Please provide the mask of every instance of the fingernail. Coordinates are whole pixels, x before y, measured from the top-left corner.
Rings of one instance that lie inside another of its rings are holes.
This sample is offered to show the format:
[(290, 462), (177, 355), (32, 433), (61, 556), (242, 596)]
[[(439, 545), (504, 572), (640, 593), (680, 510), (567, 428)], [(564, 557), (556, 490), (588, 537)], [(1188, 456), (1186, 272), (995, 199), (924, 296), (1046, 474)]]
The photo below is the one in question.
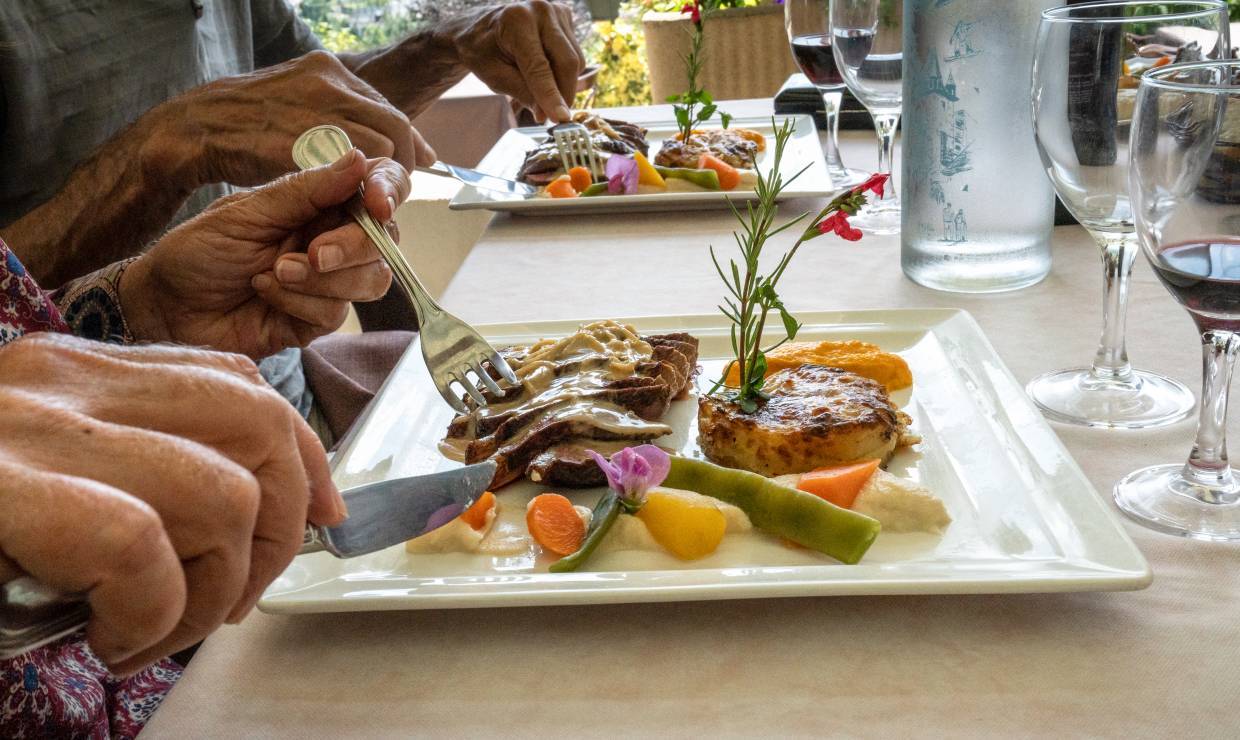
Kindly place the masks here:
[(558, 105), (555, 110), (555, 114), (558, 119), (563, 122), (569, 121), (571, 117), (571, 113), (568, 107), (564, 105)]
[(356, 148), (352, 148), (352, 149), (335, 162), (332, 167), (334, 171), (344, 171), (348, 170), (354, 161), (358, 151)]
[(396, 212), (397, 206), (396, 202), (393, 196), (387, 196), (387, 203), (389, 207), (389, 219), (394, 218)]
[(318, 267), (319, 271), (329, 271), (335, 269), (343, 263), (343, 254), (341, 248), (335, 245), (328, 244), (320, 247), (317, 254)]
[(277, 277), (281, 283), (299, 283), (304, 282), (308, 275), (308, 273), (306, 265), (298, 261), (291, 259), (278, 261), (275, 267), (275, 272)]
[(337, 514), (341, 522), (349, 517), (349, 513), (347, 507), (342, 497), (337, 497), (336, 502), (336, 508)]
[(266, 273), (262, 273), (252, 277), (251, 284), (253, 289), (260, 292), (268, 290), (272, 285), (272, 279), (270, 275)]

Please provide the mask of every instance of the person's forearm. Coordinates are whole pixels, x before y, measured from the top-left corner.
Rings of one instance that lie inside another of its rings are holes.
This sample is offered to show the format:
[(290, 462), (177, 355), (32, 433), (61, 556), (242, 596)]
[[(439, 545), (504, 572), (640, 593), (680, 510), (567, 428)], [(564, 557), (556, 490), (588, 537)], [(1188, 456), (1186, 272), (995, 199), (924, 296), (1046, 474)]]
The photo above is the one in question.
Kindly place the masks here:
[(115, 136), (75, 170), (66, 184), (54, 197), (0, 231), (33, 276), (43, 285), (58, 285), (141, 251), (145, 245), (162, 232), (195, 187), (193, 157), (183, 150), (190, 145), (175, 134), (180, 109), (174, 104), (165, 104), (149, 111), (128, 128)]
[(450, 42), (432, 32), (421, 32), (391, 46), (367, 52), (338, 55), (345, 66), (377, 90), (411, 119), (423, 111), (442, 94), (466, 76), (468, 71)]

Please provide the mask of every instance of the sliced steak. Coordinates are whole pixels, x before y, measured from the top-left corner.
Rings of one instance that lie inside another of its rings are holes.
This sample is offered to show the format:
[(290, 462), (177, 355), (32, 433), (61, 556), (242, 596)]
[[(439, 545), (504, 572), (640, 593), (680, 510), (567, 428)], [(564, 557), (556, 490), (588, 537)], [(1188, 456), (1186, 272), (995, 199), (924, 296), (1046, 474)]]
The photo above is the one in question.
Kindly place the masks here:
[[(447, 437), (461, 441), (467, 464), (494, 458), (499, 465), (492, 484), (495, 488), (525, 475), (557, 485), (592, 486), (605, 482), (601, 472), (585, 452), (587, 448), (610, 452), (657, 438), (671, 432), (667, 425), (658, 423), (673, 399), (686, 393), (697, 370), (698, 340), (684, 333), (641, 337), (651, 348), (650, 359), (638, 362), (632, 375), (616, 379), (595, 373), (587, 383), (589, 390), (576, 390), (570, 403), (545, 391), (530, 391), (525, 385), (507, 390), (501, 397), (488, 396), (488, 411), (457, 416), (450, 424)], [(591, 353), (553, 362), (544, 371), (556, 378), (590, 372), (609, 362), (611, 355)], [(528, 366), (529, 348), (514, 348), (501, 351), (516, 366)]]

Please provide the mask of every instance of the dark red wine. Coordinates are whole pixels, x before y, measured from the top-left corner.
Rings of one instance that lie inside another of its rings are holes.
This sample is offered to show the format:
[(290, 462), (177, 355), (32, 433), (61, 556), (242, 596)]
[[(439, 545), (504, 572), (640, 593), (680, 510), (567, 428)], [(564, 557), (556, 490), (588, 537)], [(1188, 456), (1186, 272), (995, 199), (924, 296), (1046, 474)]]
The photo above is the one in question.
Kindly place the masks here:
[(1159, 278), (1176, 299), (1186, 307), (1203, 330), (1212, 329), (1240, 331), (1240, 239), (1222, 238), (1205, 242), (1190, 242), (1165, 246), (1158, 253), (1152, 264)]
[(831, 45), (831, 36), (826, 34), (796, 36), (792, 39), (791, 44), (794, 57), (801, 70), (812, 83), (819, 87), (839, 87), (844, 85), (844, 81), (837, 68)]

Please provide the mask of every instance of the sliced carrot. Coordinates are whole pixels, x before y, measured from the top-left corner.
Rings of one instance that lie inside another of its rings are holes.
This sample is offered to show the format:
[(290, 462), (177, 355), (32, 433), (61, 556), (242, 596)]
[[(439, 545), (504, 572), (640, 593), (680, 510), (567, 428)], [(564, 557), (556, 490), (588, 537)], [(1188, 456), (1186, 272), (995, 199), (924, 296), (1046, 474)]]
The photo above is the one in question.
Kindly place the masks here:
[(711, 169), (717, 173), (721, 188), (726, 191), (734, 189), (739, 185), (741, 178), (737, 169), (712, 155), (703, 153), (700, 157), (698, 163), (698, 169)]
[(1173, 62), (1173, 58), (1170, 56), (1162, 56), (1152, 64), (1150, 68), (1152, 69), (1167, 65)]
[(546, 186), (546, 191), (552, 198), (569, 198), (578, 197), (578, 192), (573, 186), (570, 176), (564, 174)]
[(568, 499), (561, 495), (553, 493), (543, 493), (533, 498), (528, 506), (526, 516), (527, 527), (534, 540), (547, 551), (562, 556), (570, 555), (579, 549), (586, 535), (586, 526)]
[(495, 505), (495, 497), (492, 492), (486, 491), (466, 510), (458, 517), (476, 531), (485, 528), (488, 513)]
[(582, 167), (573, 167), (568, 172), (572, 186), (578, 193), (585, 191), (593, 182), (593, 177), (589, 169)]
[(873, 459), (845, 465), (819, 469), (802, 475), (797, 485), (798, 489), (818, 496), (835, 505), (844, 508), (851, 508), (858, 494), (879, 467), (880, 460)]

